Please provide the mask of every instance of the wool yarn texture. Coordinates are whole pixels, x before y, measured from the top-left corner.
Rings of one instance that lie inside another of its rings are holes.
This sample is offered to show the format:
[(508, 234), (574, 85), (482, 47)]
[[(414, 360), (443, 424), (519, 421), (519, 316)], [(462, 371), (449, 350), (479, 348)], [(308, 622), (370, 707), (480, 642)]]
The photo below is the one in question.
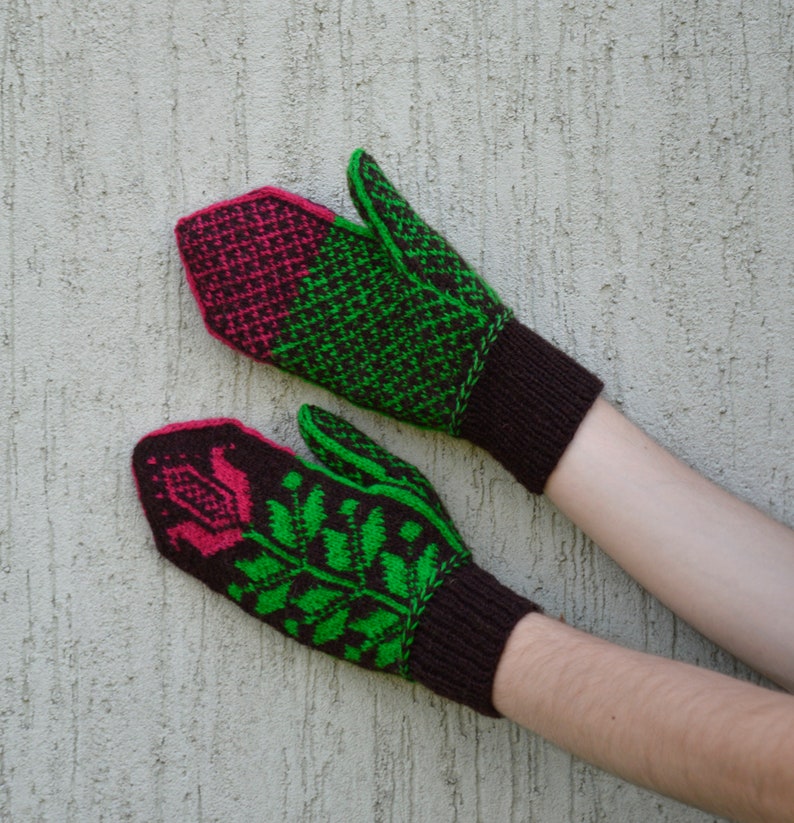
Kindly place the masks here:
[(394, 187), (371, 156), (359, 148), (350, 159), (347, 176), (351, 198), (365, 225), (358, 225), (313, 202), (270, 186), (199, 211), (178, 221), (175, 235), (190, 285), (210, 334), (247, 355), (294, 373), (358, 404), (401, 420), (469, 439), (498, 458), (529, 490), (539, 493), (601, 389), (601, 382), (564, 353), (520, 323), (487, 284), (441, 235), (428, 226)]
[(517, 621), (539, 607), (508, 589), (476, 565), (430, 482), (413, 466), (391, 454), (341, 418), (319, 408), (303, 406), (299, 413), (299, 427), (306, 444), (322, 463), (311, 463), (232, 419), (196, 421), (168, 426), (142, 438), (133, 452), (133, 469), (139, 496), (160, 552), (172, 562), (239, 605), (242, 609), (295, 640), (357, 665), (411, 679), (487, 715), (498, 715), (491, 701), (494, 674), (505, 644)]

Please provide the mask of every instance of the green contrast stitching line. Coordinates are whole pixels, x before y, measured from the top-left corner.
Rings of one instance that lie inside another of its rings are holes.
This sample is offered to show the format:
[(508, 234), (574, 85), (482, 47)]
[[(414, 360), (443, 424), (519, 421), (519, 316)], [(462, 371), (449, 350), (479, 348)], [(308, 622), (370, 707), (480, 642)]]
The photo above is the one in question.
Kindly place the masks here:
[[(288, 560), (295, 567), (307, 571), (317, 578), (331, 584), (353, 590), (358, 594), (366, 595), (377, 601), (389, 606), (402, 614), (410, 614), (409, 607), (378, 592), (359, 585), (352, 581), (337, 577), (312, 564), (300, 561), (295, 558), (291, 558), (280, 551), (276, 550), (273, 552)], [(270, 551), (276, 548), (267, 540), (267, 538), (252, 527), (242, 533), (244, 538), (249, 538)]]
[[(408, 488), (425, 500), (428, 499), (426, 492), (407, 477), (400, 479), (391, 475), (386, 467), (374, 460), (352, 450), (337, 440), (317, 424), (311, 410), (308, 406), (303, 406), (299, 411), (298, 416), (299, 426), (306, 437), (313, 439), (323, 448), (335, 455), (342, 461), (350, 464), (362, 473), (370, 476), (375, 480), (384, 483), (389, 483)], [(384, 456), (391, 458), (392, 466), (398, 465), (409, 472), (413, 467), (393, 455), (384, 452)], [(349, 437), (354, 437), (357, 432), (350, 432)]]
[(425, 588), (426, 596), (415, 596), (411, 598), (410, 612), (401, 634), (401, 650), (399, 672), (401, 676), (410, 681), (415, 681), (409, 670), (410, 652), (421, 617), (433, 595), (443, 584), (450, 573), (458, 568), (468, 564), (468, 557), (458, 556), (442, 563), (438, 568), (435, 581)]
[(460, 426), (472, 392), (484, 368), (487, 357), (498, 336), (512, 317), (511, 309), (504, 308), (496, 317), (489, 327), (482, 339), (479, 351), (475, 351), (472, 364), (462, 385), (456, 401), (455, 407), (450, 419), (449, 433), (454, 436), (460, 436)]

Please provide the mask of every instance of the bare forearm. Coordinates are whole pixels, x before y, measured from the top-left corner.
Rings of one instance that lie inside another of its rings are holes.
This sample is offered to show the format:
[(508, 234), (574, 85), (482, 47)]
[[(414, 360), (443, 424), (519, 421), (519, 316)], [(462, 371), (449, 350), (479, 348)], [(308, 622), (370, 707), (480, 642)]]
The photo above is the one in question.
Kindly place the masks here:
[(524, 617), (513, 632), (497, 669), (493, 695), (496, 708), (508, 717), (585, 760), (637, 784), (714, 813), (745, 821), (793, 821), (794, 813), (794, 698), (688, 665), (628, 650), (588, 635), (540, 614)]
[(588, 414), (545, 488), (549, 498), (635, 579), (698, 630), (789, 690), (794, 690), (794, 532), (722, 490), (670, 455), (601, 399)]

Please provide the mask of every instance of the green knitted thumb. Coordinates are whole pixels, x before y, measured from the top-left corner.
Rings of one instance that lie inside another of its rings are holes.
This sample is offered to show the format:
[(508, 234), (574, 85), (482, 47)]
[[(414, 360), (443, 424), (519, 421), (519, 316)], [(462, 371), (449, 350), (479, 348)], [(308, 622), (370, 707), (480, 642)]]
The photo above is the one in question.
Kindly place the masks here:
[(345, 420), (318, 407), (305, 405), (300, 408), (298, 415), (299, 430), (304, 440), (315, 456), (334, 473), (362, 487), (370, 488), (385, 485), (396, 487), (421, 498), (442, 520), (449, 517), (439, 497), (426, 477), (415, 467), (384, 449)]
[(444, 292), (460, 296), (470, 308), (488, 311), (500, 309), (505, 320), (511, 314), (484, 280), (471, 268), (445, 239), (422, 220), (392, 184), (372, 157), (359, 148), (351, 156), (348, 167), (348, 184), (351, 197), (361, 217), (387, 249), (395, 264)]

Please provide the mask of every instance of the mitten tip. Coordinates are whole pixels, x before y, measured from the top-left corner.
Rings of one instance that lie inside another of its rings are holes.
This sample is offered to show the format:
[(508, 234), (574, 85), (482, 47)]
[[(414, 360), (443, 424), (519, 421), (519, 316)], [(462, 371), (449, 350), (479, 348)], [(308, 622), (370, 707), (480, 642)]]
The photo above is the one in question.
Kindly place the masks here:
[(349, 185), (353, 186), (358, 183), (362, 183), (363, 171), (366, 166), (372, 166), (379, 168), (377, 163), (370, 153), (363, 148), (357, 148), (352, 153), (349, 160), (347, 172)]
[(168, 424), (146, 435), (137, 442), (136, 450), (143, 444), (161, 436), (166, 436), (189, 431), (199, 432), (203, 430), (216, 429), (226, 426), (234, 427), (244, 434), (253, 437), (271, 447), (292, 455), (296, 454), (292, 449), (273, 442), (254, 429), (248, 427), (235, 418), (209, 418), (207, 419), (185, 421)]
[(313, 427), (315, 423), (315, 416), (318, 410), (320, 410), (319, 407), (309, 404), (302, 404), (299, 409), (297, 415), (297, 420), (300, 431), (302, 435), (309, 428)]
[(361, 147), (354, 150), (351, 154), (349, 161), (349, 168), (353, 168), (363, 159), (371, 159), (365, 149)]
[(336, 218), (336, 214), (328, 208), (288, 191), (272, 186), (268, 186), (255, 189), (245, 194), (230, 199), (219, 201), (179, 219), (176, 224), (175, 231), (178, 241), (187, 228), (197, 220), (250, 203), (268, 201), (280, 204), (289, 204), (309, 213), (326, 222), (333, 223)]
[(200, 308), (204, 322), (211, 334), (229, 346), (259, 361), (270, 363), (274, 345), (289, 319), (303, 279), (309, 275), (338, 217), (331, 210), (291, 193), (267, 186), (235, 199), (215, 204), (180, 220), (175, 229), (177, 245), (191, 291)]

